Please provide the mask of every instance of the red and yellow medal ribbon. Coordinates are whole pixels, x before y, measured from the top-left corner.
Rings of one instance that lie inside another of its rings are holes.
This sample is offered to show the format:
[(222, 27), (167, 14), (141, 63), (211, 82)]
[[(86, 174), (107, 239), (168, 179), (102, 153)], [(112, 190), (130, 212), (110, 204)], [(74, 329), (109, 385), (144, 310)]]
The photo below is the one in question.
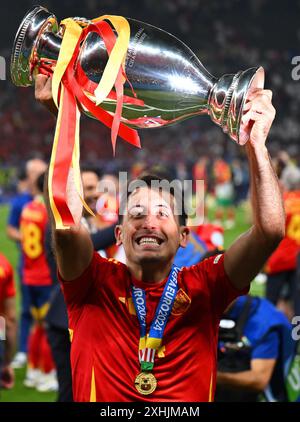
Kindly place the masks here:
[[(93, 20), (89, 25), (81, 24), (70, 18), (63, 20), (64, 33), (58, 59), (54, 71), (52, 81), (52, 92), (54, 101), (58, 109), (58, 115), (52, 152), (49, 171), (49, 195), (52, 212), (58, 229), (65, 229), (76, 223), (75, 219), (76, 211), (67, 197), (69, 183), (75, 184), (76, 192), (85, 208), (92, 214), (92, 212), (82, 198), (82, 192), (79, 161), (80, 157), (79, 134), (80, 113), (79, 106), (90, 112), (93, 116), (111, 129), (111, 139), (114, 153), (117, 136), (140, 148), (140, 140), (137, 132), (121, 123), (121, 118), (123, 102), (131, 104), (143, 105), (142, 101), (132, 97), (124, 96), (124, 84), (126, 80), (125, 69), (125, 60), (130, 38), (130, 27), (128, 21), (123, 17), (105, 15)], [(98, 85), (88, 79), (77, 60), (82, 42), (90, 32), (96, 32), (104, 41), (109, 57), (101, 79)], [(116, 102), (115, 113), (109, 113), (99, 106), (107, 98)], [(113, 32), (112, 25), (118, 35)]]

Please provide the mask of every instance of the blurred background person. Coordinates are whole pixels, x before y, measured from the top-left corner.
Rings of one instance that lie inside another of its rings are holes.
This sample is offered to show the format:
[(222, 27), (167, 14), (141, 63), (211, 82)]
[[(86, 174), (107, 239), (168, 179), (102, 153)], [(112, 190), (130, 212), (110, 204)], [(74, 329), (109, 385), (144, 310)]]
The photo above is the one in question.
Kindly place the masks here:
[(11, 364), (16, 345), (17, 326), (15, 297), (16, 293), (14, 280), (13, 269), (11, 265), (4, 255), (0, 253), (0, 388), (4, 388), (9, 389), (13, 387), (14, 383), (14, 371)]
[(218, 361), (217, 384), (215, 401), (218, 402), (295, 401), (300, 401), (300, 384), (291, 382), (291, 369), (296, 358), (297, 345), (292, 336), (292, 326), (284, 314), (278, 310), (266, 299), (248, 296), (242, 296), (234, 301), (226, 311), (220, 323), (218, 351)]
[[(11, 240), (15, 241), (20, 249), (21, 232), (20, 234), (20, 220), (22, 211), (25, 205), (29, 203), (33, 198), (36, 180), (41, 173), (45, 171), (46, 167), (46, 163), (37, 157), (26, 162), (25, 167), (21, 167), (18, 173), (18, 177), (17, 194), (12, 201), (7, 223), (6, 233)], [(23, 258), (20, 250), (19, 255), (18, 273), (19, 277), (21, 290), (21, 310), (19, 330), (18, 350), (12, 364), (13, 368), (19, 368), (25, 366), (27, 359), (27, 348), (29, 332), (32, 322), (32, 317), (30, 311), (28, 289), (27, 285), (23, 283)]]
[[(96, 205), (97, 221), (97, 226), (99, 230), (102, 230), (116, 225), (119, 217), (119, 202), (120, 198), (119, 185), (122, 181), (115, 172), (106, 172), (100, 177), (99, 184), (99, 197)], [(115, 242), (105, 249), (99, 250), (100, 255), (107, 258), (112, 258), (124, 263), (125, 263), (125, 253), (122, 245), (118, 246)]]
[(230, 229), (234, 227), (235, 223), (234, 198), (234, 192), (232, 180), (232, 174), (230, 166), (223, 158), (219, 158), (214, 161), (213, 167), (213, 171), (215, 187), (214, 186), (215, 192), (216, 201), (215, 222), (217, 224), (222, 224), (225, 228)]
[(26, 205), (22, 211), (20, 220), (21, 240), (21, 244), (24, 262), (23, 273), (23, 281), (28, 287), (30, 310), (34, 321), (28, 341), (28, 359), (26, 376), (24, 382), (25, 387), (35, 388), (40, 392), (57, 390), (57, 385), (55, 367), (50, 348), (47, 338), (44, 325), (44, 320), (49, 307), (49, 300), (52, 288), (52, 282), (50, 270), (46, 257), (45, 248), (45, 237), (48, 218), (47, 212), (43, 197), (44, 172), (37, 179), (32, 188), (33, 200)]
[[(83, 196), (86, 203), (91, 210), (96, 214), (96, 204), (99, 197), (98, 187), (99, 179), (100, 174), (95, 166), (87, 165), (82, 167), (81, 172), (82, 185), (83, 189)], [(87, 209), (84, 208), (83, 212), (82, 221), (90, 233), (97, 232), (97, 217), (90, 214)]]

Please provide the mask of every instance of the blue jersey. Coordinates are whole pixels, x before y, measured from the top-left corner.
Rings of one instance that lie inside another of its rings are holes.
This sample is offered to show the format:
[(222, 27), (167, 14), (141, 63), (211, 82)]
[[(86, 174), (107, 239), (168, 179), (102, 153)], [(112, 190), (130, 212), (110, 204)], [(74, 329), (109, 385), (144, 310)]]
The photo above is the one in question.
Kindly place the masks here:
[(31, 201), (33, 200), (32, 196), (28, 193), (24, 192), (24, 193), (17, 194), (12, 201), (8, 219), (8, 225), (9, 225), (19, 230), (21, 213), (25, 205)]
[(201, 240), (195, 233), (191, 232), (190, 236), (190, 240), (185, 248), (180, 247), (177, 252), (174, 261), (174, 265), (180, 268), (183, 267), (188, 267), (193, 265), (199, 263), (202, 257), (205, 253), (207, 251), (207, 247), (204, 241)]
[[(22, 211), (24, 207), (27, 203), (31, 202), (33, 198), (29, 193), (25, 192), (24, 193), (20, 193), (15, 196), (12, 201), (7, 223), (9, 225), (17, 229), (21, 228), (20, 227), (20, 220)], [(19, 259), (18, 270), (20, 279), (22, 280), (22, 276), (23, 258), (22, 254), (20, 253)], [(18, 241), (17, 244), (20, 248), (19, 242)]]

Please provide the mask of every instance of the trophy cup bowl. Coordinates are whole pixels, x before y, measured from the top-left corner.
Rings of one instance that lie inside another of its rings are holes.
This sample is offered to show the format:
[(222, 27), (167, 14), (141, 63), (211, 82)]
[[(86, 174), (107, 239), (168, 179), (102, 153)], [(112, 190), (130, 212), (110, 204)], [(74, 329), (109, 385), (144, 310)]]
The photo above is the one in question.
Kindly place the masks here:
[[(220, 126), (237, 144), (245, 144), (250, 136), (241, 123), (244, 105), (247, 100), (247, 95), (254, 90), (264, 88), (264, 71), (262, 67), (255, 67), (217, 78), (209, 73), (189, 47), (172, 35), (151, 25), (131, 19), (127, 19), (130, 25), (130, 40), (125, 63), (125, 71), (130, 84), (126, 81), (123, 94), (130, 96), (132, 87), (138, 98), (144, 101), (144, 106), (123, 104), (121, 121), (132, 128), (149, 128), (166, 126), (197, 115), (208, 114), (214, 123)], [(11, 56), (11, 79), (16, 86), (30, 86), (34, 84), (34, 76), (38, 71), (41, 60), (46, 61), (53, 69), (58, 58), (63, 35), (63, 28), (59, 25), (55, 16), (44, 7), (36, 6), (26, 14), (17, 32)], [(99, 83), (108, 59), (108, 54), (103, 40), (98, 34), (90, 32), (82, 43), (77, 60), (89, 80)], [(101, 103), (101, 107), (113, 115), (116, 107), (113, 101), (106, 99)], [(91, 21), (84, 18), (73, 18), (87, 24)], [(76, 64), (74, 70), (76, 75)]]

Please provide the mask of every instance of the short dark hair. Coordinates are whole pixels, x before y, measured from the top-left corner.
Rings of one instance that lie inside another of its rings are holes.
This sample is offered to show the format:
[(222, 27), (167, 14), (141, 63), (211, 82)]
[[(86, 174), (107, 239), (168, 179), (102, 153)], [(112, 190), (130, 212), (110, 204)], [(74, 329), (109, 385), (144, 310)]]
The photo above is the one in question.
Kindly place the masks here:
[[(163, 182), (171, 183), (169, 179), (156, 174), (143, 173), (137, 178), (133, 180), (128, 183), (126, 191), (121, 195), (119, 217), (119, 224), (121, 224), (123, 220), (123, 211), (125, 210), (129, 197), (133, 193), (135, 189), (140, 186), (141, 182), (145, 183), (149, 188), (153, 188), (153, 182), (158, 183), (160, 191), (167, 190), (165, 186), (164, 188)], [(184, 200), (184, 191), (182, 188), (181, 184), (177, 183), (174, 189), (173, 185), (168, 192), (175, 198), (175, 203), (179, 201), (181, 208), (181, 212), (178, 214), (180, 226), (186, 226), (187, 218), (187, 214), (185, 213)], [(128, 187), (137, 184), (136, 188), (130, 189)]]
[(96, 174), (98, 177), (99, 179), (101, 176), (101, 172), (95, 165), (91, 164), (83, 164), (80, 169), (81, 173), (86, 173), (88, 172)]

